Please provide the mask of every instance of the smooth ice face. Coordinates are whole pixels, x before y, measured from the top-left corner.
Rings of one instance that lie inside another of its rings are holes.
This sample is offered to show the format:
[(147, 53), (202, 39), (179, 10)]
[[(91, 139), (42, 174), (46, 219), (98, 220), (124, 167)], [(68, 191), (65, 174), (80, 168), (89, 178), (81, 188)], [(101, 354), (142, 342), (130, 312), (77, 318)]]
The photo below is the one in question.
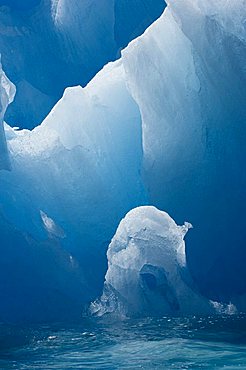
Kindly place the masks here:
[(172, 214), (179, 223), (188, 218), (194, 226), (194, 232), (188, 236), (187, 260), (193, 275), (204, 293), (214, 299), (222, 298), (228, 301), (236, 294), (246, 293), (246, 270), (243, 262), (246, 258), (244, 232), (245, 228), (246, 184), (245, 160), (246, 156), (246, 132), (245, 125), (246, 117), (245, 62), (246, 56), (245, 27), (246, 9), (244, 1), (231, 2), (224, 0), (212, 1), (194, 0), (170, 0), (167, 8), (162, 17), (146, 31), (144, 35), (131, 43), (127, 49), (123, 51), (123, 62), (130, 90), (140, 109), (142, 118), (145, 183), (149, 191), (151, 203)]
[(9, 80), (2, 69), (2, 65), (0, 63), (0, 170), (4, 170), (2, 169), (8, 170), (10, 169), (10, 165), (7, 146), (6, 141), (3, 122), (4, 122), (4, 116), (7, 108), (9, 104), (13, 101), (15, 94), (15, 87)]
[(146, 315), (159, 315), (171, 313), (177, 314), (184, 313), (207, 313), (212, 311), (212, 307), (208, 301), (197, 293), (187, 271), (185, 260), (185, 248), (184, 237), (191, 225), (187, 223), (182, 226), (177, 226), (173, 219), (166, 213), (158, 210), (154, 207), (147, 206), (137, 208), (129, 212), (121, 222), (107, 252), (108, 262), (108, 269), (105, 278), (104, 292), (100, 300), (91, 304), (91, 312), (99, 316), (108, 313), (131, 316)]

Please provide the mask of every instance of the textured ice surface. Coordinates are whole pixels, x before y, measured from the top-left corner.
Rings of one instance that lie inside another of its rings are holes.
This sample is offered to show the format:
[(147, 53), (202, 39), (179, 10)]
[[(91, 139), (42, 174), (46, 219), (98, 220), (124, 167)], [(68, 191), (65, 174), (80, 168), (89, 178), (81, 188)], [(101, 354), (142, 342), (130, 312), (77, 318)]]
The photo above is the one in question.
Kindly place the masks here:
[(191, 225), (187, 223), (182, 226), (177, 226), (173, 219), (166, 213), (158, 210), (153, 206), (135, 208), (129, 212), (121, 222), (107, 252), (108, 262), (108, 268), (105, 280), (104, 292), (100, 300), (92, 303), (91, 310), (93, 314), (100, 315), (107, 313), (116, 313), (120, 315), (160, 315), (172, 313), (181, 314), (207, 313), (212, 312), (212, 307), (208, 301), (196, 292), (188, 273), (185, 260), (185, 246), (184, 237)]
[(9, 80), (2, 69), (2, 66), (0, 62), (0, 170), (4, 170), (2, 169), (8, 170), (10, 169), (10, 165), (6, 140), (4, 129), (4, 116), (7, 108), (9, 104), (13, 101), (15, 93), (15, 88), (14, 86)]
[[(5, 306), (0, 306), (0, 317), (6, 319), (22, 317), (28, 319), (40, 317), (44, 319), (63, 318), (71, 311), (71, 316), (80, 314), (84, 303), (88, 302), (100, 295), (106, 268), (106, 249), (120, 220), (126, 212), (137, 205), (147, 203), (140, 175), (142, 162), (141, 131), (141, 122), (138, 107), (127, 91), (124, 70), (120, 61), (106, 66), (86, 88), (78, 87), (67, 89), (62, 99), (55, 107), (42, 125), (31, 131), (18, 131), (6, 126), (6, 132), (12, 164), (12, 173), (0, 172), (1, 216), (1, 242), (0, 281), (6, 281), (4, 289), (0, 291), (1, 302), (5, 301)], [(49, 301), (52, 296), (50, 304), (43, 310), (44, 303)], [(8, 286), (9, 295), (5, 294)]]
[(229, 299), (236, 293), (246, 292), (245, 247), (244, 231), (246, 226), (244, 217), (246, 201), (245, 195), (246, 177), (245, 167), (246, 149), (245, 145), (246, 135), (245, 123), (246, 119), (245, 61), (246, 57), (245, 30), (246, 7), (244, 1), (231, 2), (226, 0), (212, 1), (197, 0), (193, 1), (170, 0), (163, 16), (123, 52), (123, 61), (130, 90), (140, 109), (142, 118), (145, 179), (149, 191), (151, 203), (170, 213), (178, 223), (182, 223), (184, 219), (189, 219), (195, 227), (187, 240), (187, 259), (193, 275), (205, 293), (216, 300), (222, 297)]
[[(245, 9), (241, 0), (233, 4), (225, 0), (213, 2), (172, 0), (163, 16), (125, 50), (121, 61), (106, 66), (85, 88), (77, 87), (67, 89), (62, 98), (41, 125), (33, 131), (18, 131), (5, 126), (13, 172), (0, 171), (0, 230), (1, 240), (0, 281), (4, 282), (0, 290), (1, 318), (8, 319), (18, 314), (20, 318), (56, 318), (79, 315), (82, 306), (101, 294), (106, 266), (106, 250), (120, 220), (132, 208), (149, 203), (165, 210), (181, 225), (188, 219), (195, 227), (186, 237), (187, 264), (198, 288), (208, 297), (226, 304), (230, 302), (245, 311), (246, 274), (245, 269), (245, 187), (246, 183), (245, 160), (246, 119), (245, 90)], [(173, 281), (168, 283), (165, 272), (155, 267), (156, 260), (151, 259), (143, 268), (141, 278), (149, 288), (155, 286), (155, 279), (173, 287), (164, 298), (146, 290), (149, 302), (159, 302), (161, 307), (168, 307), (177, 293)], [(181, 290), (178, 302), (186, 313), (185, 293), (199, 297), (183, 275), (179, 273), (180, 265), (176, 260), (175, 253), (170, 253), (170, 259)], [(149, 305), (144, 301), (139, 289), (137, 302), (129, 295), (126, 308), (135, 313), (143, 302), (143, 310), (154, 313), (157, 304)], [(142, 171), (148, 198), (142, 182)], [(62, 23), (57, 12), (57, 25)], [(133, 284), (139, 284), (134, 274)], [(46, 65), (40, 55), (39, 62)], [(68, 11), (63, 17), (71, 17)], [(165, 264), (160, 268), (168, 269)]]
[(4, 69), (17, 88), (16, 100), (8, 110), (6, 118), (7, 122), (13, 126), (32, 128), (40, 124), (63, 94), (64, 88), (80, 84), (85, 85), (107, 62), (117, 59), (120, 55), (120, 50), (124, 47), (134, 38), (142, 33), (163, 11), (165, 4), (163, 0), (151, 0), (151, 7), (149, 0), (26, 0), (1, 0), (0, 5), (0, 47)]

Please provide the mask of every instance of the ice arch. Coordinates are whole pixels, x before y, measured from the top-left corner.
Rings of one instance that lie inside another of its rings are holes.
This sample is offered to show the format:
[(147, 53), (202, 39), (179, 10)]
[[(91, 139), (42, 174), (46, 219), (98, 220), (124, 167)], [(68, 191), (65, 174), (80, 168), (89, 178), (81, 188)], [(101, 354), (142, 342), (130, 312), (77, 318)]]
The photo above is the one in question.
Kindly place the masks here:
[(211, 303), (197, 292), (194, 284), (189, 276), (185, 260), (185, 248), (184, 237), (191, 225), (187, 223), (179, 227), (168, 214), (153, 207), (141, 207), (131, 210), (120, 223), (115, 235), (112, 240), (107, 253), (108, 261), (108, 268), (105, 278), (104, 292), (101, 299), (91, 304), (91, 312), (99, 316), (111, 313), (123, 316), (152, 316), (150, 315), (208, 313), (214, 311)]

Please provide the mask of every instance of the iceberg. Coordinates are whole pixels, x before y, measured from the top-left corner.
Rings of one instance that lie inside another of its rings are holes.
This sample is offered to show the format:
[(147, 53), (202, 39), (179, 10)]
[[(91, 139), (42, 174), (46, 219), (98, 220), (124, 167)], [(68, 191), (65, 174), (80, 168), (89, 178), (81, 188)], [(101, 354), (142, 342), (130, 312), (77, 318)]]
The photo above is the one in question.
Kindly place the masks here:
[[(108, 306), (125, 314), (161, 314), (165, 312), (209, 312), (212, 306), (208, 300), (216, 301), (222, 312), (235, 305), (238, 311), (245, 311), (246, 278), (245, 265), (245, 196), (246, 174), (244, 170), (245, 152), (245, 49), (245, 9), (243, 0), (232, 5), (227, 0), (220, 0), (210, 3), (199, 0), (170, 0), (164, 14), (122, 52), (120, 60), (106, 65), (85, 87), (77, 86), (66, 89), (63, 96), (40, 125), (33, 130), (20, 130), (4, 125), (12, 171), (0, 171), (0, 227), (1, 243), (0, 280), (2, 284), (0, 291), (0, 319), (11, 321), (13, 317), (29, 320), (58, 320), (66, 317), (77, 318), (88, 304), (103, 294), (96, 311), (103, 312)], [(68, 35), (70, 31), (64, 19), (74, 19), (75, 13), (62, 10), (68, 1), (54, 2), (52, 21)], [(187, 219), (195, 228), (187, 234), (185, 253), (183, 237), (188, 225), (181, 227)], [(3, 129), (1, 139), (3, 153), (7, 153)], [(141, 237), (131, 244), (131, 230)], [(114, 238), (110, 242), (120, 221), (132, 209), (131, 213), (122, 221)], [(109, 268), (107, 273), (106, 251), (109, 244)], [(189, 298), (194, 300), (194, 306), (188, 307)], [(132, 270), (129, 261), (134, 261), (136, 268)], [(152, 204), (154, 208), (135, 208)], [(145, 241), (145, 226), (149, 234)], [(134, 293), (126, 291), (128, 285)]]
[(99, 316), (111, 313), (121, 316), (147, 316), (171, 314), (206, 314), (214, 312), (210, 302), (198, 293), (186, 267), (186, 261), (184, 237), (192, 224), (186, 223), (182, 226), (177, 226), (173, 219), (166, 213), (151, 206), (146, 207), (139, 207), (130, 211), (120, 223), (115, 235), (112, 240), (107, 252), (108, 262), (108, 269), (105, 277), (104, 292), (101, 299), (91, 304), (90, 310), (92, 314)]

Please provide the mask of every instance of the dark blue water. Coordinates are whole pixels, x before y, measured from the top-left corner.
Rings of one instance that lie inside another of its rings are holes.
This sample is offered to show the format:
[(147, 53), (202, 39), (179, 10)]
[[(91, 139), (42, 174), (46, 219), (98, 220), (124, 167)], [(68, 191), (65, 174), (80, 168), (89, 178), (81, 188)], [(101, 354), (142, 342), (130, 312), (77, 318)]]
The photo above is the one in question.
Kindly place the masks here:
[(67, 325), (58, 324), (47, 326), (38, 326), (25, 328), (1, 325), (0, 344), (1, 348), (0, 357), (0, 369), (108, 369), (236, 369), (246, 369), (246, 318), (242, 316), (226, 316), (222, 317), (214, 316), (212, 317), (202, 317), (176, 318), (166, 317), (158, 319), (127, 320), (120, 322), (109, 320), (83, 320), (79, 323)]

